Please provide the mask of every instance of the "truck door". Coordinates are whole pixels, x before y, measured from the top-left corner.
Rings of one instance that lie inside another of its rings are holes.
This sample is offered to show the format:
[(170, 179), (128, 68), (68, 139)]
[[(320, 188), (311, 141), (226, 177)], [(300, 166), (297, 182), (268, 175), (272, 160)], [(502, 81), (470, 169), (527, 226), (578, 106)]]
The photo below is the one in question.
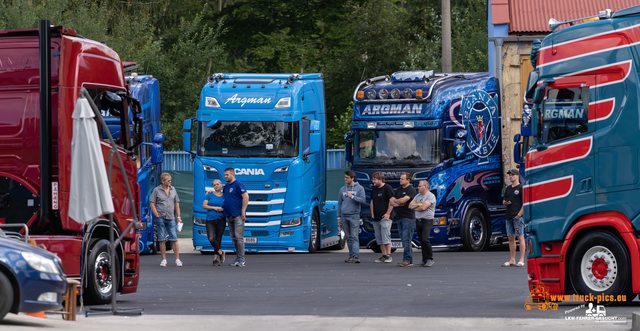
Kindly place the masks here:
[(560, 77), (546, 87), (543, 101), (539, 110), (539, 132), (533, 134), (539, 137), (540, 145), (528, 153), (526, 159), (526, 175), (528, 183), (524, 188), (525, 211), (533, 218), (549, 227), (547, 231), (541, 231), (541, 233), (557, 233), (556, 224), (565, 224), (565, 219), (572, 219), (594, 211), (595, 198), (594, 187), (595, 160), (593, 145), (593, 138), (595, 123), (589, 121), (589, 101), (595, 99), (595, 83), (595, 75)]
[[(594, 149), (597, 169), (595, 187), (598, 205), (595, 211), (617, 210), (632, 218), (636, 216), (639, 208), (629, 203), (629, 194), (640, 187), (639, 178), (638, 149), (637, 134), (629, 134), (638, 130), (638, 121), (637, 94), (627, 92), (636, 89), (635, 75), (627, 75), (628, 71), (633, 70), (624, 63), (604, 68), (609, 72), (604, 72), (596, 76), (597, 82), (597, 99), (589, 105), (591, 109), (595, 110), (595, 115), (590, 117), (590, 121), (595, 124), (597, 134), (594, 137)], [(623, 112), (625, 107), (631, 111)]]

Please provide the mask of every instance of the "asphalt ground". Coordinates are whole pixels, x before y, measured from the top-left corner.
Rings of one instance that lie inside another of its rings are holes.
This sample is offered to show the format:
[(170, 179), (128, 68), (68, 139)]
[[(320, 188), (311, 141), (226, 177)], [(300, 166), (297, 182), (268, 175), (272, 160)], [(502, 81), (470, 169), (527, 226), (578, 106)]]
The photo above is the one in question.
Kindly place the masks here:
[[(200, 330), (213, 328), (225, 330), (390, 330), (402, 328), (480, 330), (630, 330), (632, 313), (640, 310), (640, 306), (606, 306), (606, 316), (628, 319), (621, 322), (597, 322), (590, 320), (565, 320), (585, 317), (585, 308), (579, 302), (561, 303), (557, 310), (525, 310), (524, 304), (528, 294), (525, 268), (499, 266), (508, 259), (508, 250), (500, 249), (476, 253), (441, 250), (434, 253), (434, 267), (396, 267), (402, 258), (400, 250), (393, 253), (394, 263), (384, 264), (373, 262), (379, 255), (367, 250), (361, 251), (361, 264), (348, 264), (343, 261), (348, 257), (346, 251), (324, 251), (314, 254), (247, 254), (247, 267), (211, 266), (212, 256), (193, 252), (190, 239), (180, 239), (182, 268), (173, 266), (173, 253), (168, 253), (169, 267), (160, 267), (160, 254), (141, 256), (141, 277), (137, 293), (118, 296), (118, 307), (137, 307), (145, 309), (142, 316), (78, 316), (78, 322), (62, 321), (58, 315), (49, 315), (48, 319), (9, 314), (0, 324), (2, 330), (32, 330), (45, 328), (71, 330), (153, 330), (170, 328)], [(418, 259), (421, 253), (414, 249), (414, 258)], [(228, 263), (236, 256), (228, 254)]]
[[(393, 316), (422, 317), (530, 318), (563, 318), (567, 316), (584, 316), (584, 308), (570, 313), (564, 312), (578, 306), (579, 302), (561, 303), (556, 311), (525, 310), (524, 304), (529, 294), (526, 267), (500, 267), (508, 258), (508, 250), (502, 249), (480, 252), (460, 252), (456, 250), (439, 250), (434, 253), (435, 266), (431, 267), (399, 267), (395, 264), (403, 259), (400, 249), (392, 254), (394, 263), (374, 263), (379, 255), (369, 250), (361, 250), (361, 264), (344, 263), (348, 251), (323, 251), (313, 254), (290, 253), (246, 254), (246, 267), (212, 266), (212, 256), (193, 252), (190, 240), (181, 239), (183, 268), (173, 266), (173, 253), (168, 253), (169, 267), (160, 267), (160, 255), (141, 256), (141, 278), (137, 293), (119, 296), (122, 305), (144, 308), (145, 314), (215, 315), (309, 315), (329, 317), (370, 317)], [(607, 316), (631, 316), (632, 312), (640, 310), (640, 306), (607, 306)], [(414, 250), (415, 262), (420, 260), (420, 251)], [(229, 253), (227, 260), (232, 262), (235, 256)]]

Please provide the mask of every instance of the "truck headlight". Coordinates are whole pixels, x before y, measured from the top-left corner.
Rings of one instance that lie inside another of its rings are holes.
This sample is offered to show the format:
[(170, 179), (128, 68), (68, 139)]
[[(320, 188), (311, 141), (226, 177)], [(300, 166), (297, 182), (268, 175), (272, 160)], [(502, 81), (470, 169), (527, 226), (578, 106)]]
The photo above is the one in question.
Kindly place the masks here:
[(200, 226), (206, 226), (206, 220), (203, 220), (196, 217), (193, 217), (193, 224)]
[(219, 108), (220, 106), (216, 98), (212, 97), (206, 97), (205, 100), (205, 106), (208, 107)]
[(283, 221), (281, 222), (281, 226), (282, 228), (289, 227), (298, 226), (302, 224), (302, 217), (294, 219)]
[(27, 252), (21, 252), (22, 257), (26, 260), (29, 265), (36, 270), (42, 272), (54, 274), (60, 274), (60, 271), (53, 260), (35, 253)]
[(275, 169), (274, 172), (287, 172), (289, 167), (288, 164), (287, 166), (283, 166)]
[(275, 107), (276, 108), (287, 108), (291, 106), (291, 98), (289, 97), (285, 98), (281, 98), (277, 103)]

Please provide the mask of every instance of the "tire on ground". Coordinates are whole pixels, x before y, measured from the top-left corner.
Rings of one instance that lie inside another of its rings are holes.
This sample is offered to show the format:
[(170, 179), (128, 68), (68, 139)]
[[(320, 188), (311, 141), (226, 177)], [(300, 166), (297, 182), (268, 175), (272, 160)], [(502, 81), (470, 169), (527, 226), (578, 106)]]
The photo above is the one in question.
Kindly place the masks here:
[[(116, 263), (111, 263), (108, 249), (109, 241), (105, 239), (95, 240), (88, 254), (86, 274), (87, 284), (84, 294), (84, 300), (89, 304), (108, 304), (111, 300), (111, 286), (118, 286), (120, 274), (119, 267), (119, 258), (116, 253)], [(116, 279), (112, 282), (111, 275), (111, 268), (115, 265), (116, 269)]]
[(577, 241), (570, 250), (570, 256), (567, 268), (571, 285), (577, 294), (585, 295), (590, 293), (596, 296), (600, 294), (613, 295), (617, 300), (617, 295), (626, 295), (626, 303), (634, 299), (632, 292), (631, 280), (630, 259), (624, 243), (613, 233), (606, 231), (588, 233)]
[(329, 250), (341, 250), (345, 248), (346, 246), (346, 236), (343, 230), (341, 228), (339, 236), (340, 238), (338, 243), (332, 246), (328, 247)]
[(10, 281), (4, 273), (0, 271), (0, 319), (1, 321), (4, 317), (10, 310), (13, 303), (14, 297), (13, 289)]
[(480, 210), (472, 207), (466, 214), (461, 225), (461, 241), (463, 245), (463, 249), (469, 251), (481, 251), (485, 246), (488, 239), (488, 234), (489, 230), (483, 214)]
[(314, 209), (312, 216), (311, 225), (309, 233), (309, 247), (308, 249), (309, 253), (314, 253), (320, 249), (320, 235), (319, 226), (320, 220), (317, 211)]

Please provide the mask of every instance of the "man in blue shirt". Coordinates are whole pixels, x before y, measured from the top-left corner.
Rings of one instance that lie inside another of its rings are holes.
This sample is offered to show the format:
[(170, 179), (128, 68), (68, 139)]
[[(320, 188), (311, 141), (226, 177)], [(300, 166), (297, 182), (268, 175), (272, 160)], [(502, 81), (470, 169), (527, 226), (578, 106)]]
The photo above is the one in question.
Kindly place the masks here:
[(228, 265), (241, 267), (245, 266), (244, 251), (244, 226), (246, 219), (246, 210), (249, 200), (249, 196), (244, 186), (240, 181), (235, 179), (235, 172), (233, 168), (226, 168), (224, 172), (224, 176), (227, 183), (224, 187), (223, 192), (223, 196), (224, 200), (223, 204), (224, 216), (227, 217), (229, 232), (235, 247), (237, 257), (235, 261)]

